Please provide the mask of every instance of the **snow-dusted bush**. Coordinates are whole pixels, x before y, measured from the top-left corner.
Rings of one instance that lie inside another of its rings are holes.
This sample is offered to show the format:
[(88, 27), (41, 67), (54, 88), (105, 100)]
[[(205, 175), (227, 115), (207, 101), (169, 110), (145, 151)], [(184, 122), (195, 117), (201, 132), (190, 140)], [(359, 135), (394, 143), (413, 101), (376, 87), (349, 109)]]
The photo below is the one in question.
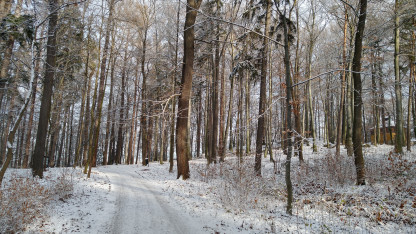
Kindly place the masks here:
[(246, 157), (240, 163), (237, 157), (229, 157), (217, 166), (209, 166), (202, 164), (194, 165), (194, 169), (197, 170), (194, 178), (205, 182), (211, 185), (216, 196), (227, 209), (243, 211), (254, 208), (259, 205), (260, 200), (269, 195), (276, 196), (274, 180), (270, 177), (264, 177), (256, 176), (254, 172), (254, 157)]
[(70, 171), (68, 170), (59, 170), (59, 172), (54, 174), (46, 173), (45, 179), (33, 178), (28, 170), (14, 170), (14, 171), (6, 175), (3, 186), (0, 190), (0, 233), (12, 233), (24, 231), (26, 225), (38, 219), (42, 220), (47, 216), (46, 209), (51, 201), (59, 199), (61, 200), (66, 198), (71, 192), (73, 188), (73, 183)]

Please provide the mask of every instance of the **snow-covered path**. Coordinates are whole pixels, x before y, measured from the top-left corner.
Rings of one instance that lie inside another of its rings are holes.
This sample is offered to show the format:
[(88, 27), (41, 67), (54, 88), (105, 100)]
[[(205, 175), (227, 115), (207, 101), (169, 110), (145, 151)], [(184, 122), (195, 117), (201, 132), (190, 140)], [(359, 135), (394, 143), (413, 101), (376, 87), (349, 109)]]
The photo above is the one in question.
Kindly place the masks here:
[(116, 197), (116, 208), (114, 216), (111, 220), (112, 225), (108, 231), (111, 233), (181, 233), (185, 234), (204, 233), (203, 228), (203, 223), (190, 216), (183, 210), (173, 204), (169, 204), (169, 198), (162, 192), (160, 187), (156, 186), (152, 181), (140, 175), (141, 170), (147, 170), (135, 167), (121, 166), (100, 167), (99, 171), (107, 175), (113, 188), (111, 188)]

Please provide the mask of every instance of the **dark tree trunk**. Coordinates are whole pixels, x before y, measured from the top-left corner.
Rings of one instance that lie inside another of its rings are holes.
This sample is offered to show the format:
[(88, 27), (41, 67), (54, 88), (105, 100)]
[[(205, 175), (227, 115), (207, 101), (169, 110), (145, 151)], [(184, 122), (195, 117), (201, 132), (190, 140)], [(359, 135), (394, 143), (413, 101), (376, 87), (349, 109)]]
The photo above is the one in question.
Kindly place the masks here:
[(37, 134), (35, 147), (33, 156), (33, 160), (32, 168), (33, 176), (38, 176), (43, 179), (43, 162), (44, 154), (46, 151), (46, 143), (48, 124), (50, 115), (51, 107), (51, 102), (53, 86), (53, 82), (55, 73), (56, 57), (56, 36), (58, 16), (58, 0), (49, 0), (49, 12), (50, 12), (48, 28), (47, 53), (46, 58), (46, 68), (44, 82), (43, 92), (41, 102), (40, 113)]
[[(268, 44), (268, 40), (265, 36), (263, 39), (263, 44), (261, 62), (261, 72), (260, 89), (259, 112), (257, 128), (256, 145), (255, 168), (255, 172), (257, 176), (261, 176), (261, 158), (263, 149), (263, 145), (265, 125), (265, 110), (267, 101), (266, 100), (267, 92), (266, 88), (267, 78), (268, 48), (269, 48)], [(265, 27), (265, 35), (269, 35), (269, 29), (271, 10), (271, 0), (267, 0), (266, 12)]]
[(362, 146), (362, 105), (363, 107), (362, 98), (362, 91), (361, 68), (362, 46), (365, 24), (367, 12), (367, 0), (360, 0), (360, 13), (357, 28), (355, 40), (355, 49), (354, 53), (352, 69), (353, 73), (354, 91), (354, 103), (353, 126), (353, 143), (354, 155), (357, 178), (357, 185), (365, 185), (365, 167)]
[(116, 164), (121, 164), (121, 160), (123, 151), (124, 139), (124, 134), (123, 130), (124, 126), (124, 112), (125, 94), (126, 84), (125, 86), (126, 80), (127, 59), (127, 48), (125, 48), (126, 50), (124, 56), (124, 63), (122, 72), (121, 83), (121, 91), (120, 104), (119, 121), (117, 145), (116, 152), (116, 156), (115, 158)]
[(197, 95), (198, 97), (198, 105), (197, 122), (197, 126), (196, 147), (196, 155), (199, 159), (201, 150), (200, 151), (201, 141), (201, 132), (202, 114), (202, 96), (201, 87), (199, 87)]
[(144, 37), (143, 36), (142, 47), (141, 69), (142, 77), (142, 93), (141, 97), (142, 101), (141, 112), (141, 119), (140, 117), (142, 140), (142, 165), (145, 165), (146, 158), (149, 159), (148, 142), (148, 127), (147, 118), (148, 120), (147, 113), (147, 86), (146, 82), (147, 78), (145, 71), (146, 46), (147, 38), (148, 28), (145, 28)]

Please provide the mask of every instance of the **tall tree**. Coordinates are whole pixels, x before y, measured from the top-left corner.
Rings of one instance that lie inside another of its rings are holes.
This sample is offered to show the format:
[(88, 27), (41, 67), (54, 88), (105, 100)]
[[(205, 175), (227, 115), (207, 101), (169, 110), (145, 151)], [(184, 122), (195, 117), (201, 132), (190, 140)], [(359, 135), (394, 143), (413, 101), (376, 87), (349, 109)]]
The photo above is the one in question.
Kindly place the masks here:
[(356, 169), (357, 179), (357, 185), (365, 185), (365, 167), (362, 146), (362, 110), (363, 106), (362, 97), (362, 91), (361, 68), (361, 62), (363, 43), (363, 39), (366, 19), (367, 13), (367, 0), (360, 0), (360, 5), (359, 17), (357, 25), (357, 29), (355, 38), (355, 42), (354, 55), (352, 65), (354, 92), (354, 102), (353, 125), (353, 142), (354, 160)]
[(105, 91), (106, 84), (105, 83), (107, 59), (109, 47), (111, 28), (112, 30), (113, 11), (115, 3), (115, 0), (110, 0), (109, 5), (109, 14), (106, 27), (105, 38), (104, 42), (103, 55), (100, 66), (99, 87), (99, 91), (98, 95), (97, 102), (94, 119), (92, 123), (93, 128), (92, 137), (92, 144), (90, 145), (91, 149), (89, 151), (89, 169), (87, 177), (89, 178), (93, 164), (96, 160), (97, 156), (98, 145), (98, 141), (101, 123), (102, 109)]
[(395, 92), (396, 116), (396, 123), (395, 130), (396, 128), (395, 145), (395, 152), (400, 153), (404, 153), (402, 148), (404, 143), (403, 141), (404, 137), (403, 128), (403, 121), (402, 98), (401, 86), (400, 69), (399, 59), (400, 49), (400, 0), (395, 0), (394, 25), (395, 26), (394, 31), (394, 60), (395, 82), (394, 88)]
[(266, 0), (265, 5), (266, 3), (266, 14), (264, 30), (264, 35), (267, 35), (263, 39), (263, 47), (261, 51), (261, 66), (260, 89), (259, 112), (257, 128), (256, 145), (255, 167), (255, 171), (256, 175), (261, 176), (261, 159), (263, 147), (264, 134), (265, 130), (265, 110), (267, 101), (266, 100), (267, 92), (266, 88), (267, 80), (267, 62), (269, 46), (268, 45), (268, 39), (270, 23), (271, 13), (271, 0)]
[(49, 13), (48, 34), (45, 71), (45, 77), (43, 83), (43, 91), (42, 95), (40, 111), (36, 141), (35, 147), (33, 155), (32, 166), (32, 170), (33, 176), (38, 176), (43, 179), (43, 161), (44, 155), (46, 151), (46, 145), (48, 125), (50, 116), (51, 106), (51, 100), (52, 96), (53, 84), (55, 74), (56, 56), (56, 36), (58, 16), (58, 0), (49, 0)]
[(346, 75), (347, 61), (346, 57), (347, 51), (347, 39), (348, 21), (347, 6), (348, 5), (344, 4), (344, 23), (343, 34), (344, 38), (343, 41), (342, 60), (342, 64), (343, 70), (341, 74), (341, 87), (340, 102), (338, 115), (337, 128), (337, 132), (336, 151), (336, 155), (339, 156), (340, 154), (340, 148), (342, 137), (342, 122), (344, 113), (345, 85)]
[(188, 160), (190, 153), (188, 142), (189, 136), (188, 125), (189, 103), (192, 86), (194, 55), (194, 41), (195, 37), (194, 26), (197, 15), (197, 11), (201, 5), (202, 0), (187, 0), (186, 13), (184, 31), (184, 49), (183, 68), (182, 73), (180, 94), (178, 104), (178, 114), (176, 126), (176, 131), (177, 141), (176, 139), (177, 165), (178, 171), (177, 178), (181, 177), (185, 180), (189, 178), (189, 164)]
[[(169, 160), (169, 172), (173, 171), (174, 162), (174, 158), (175, 130), (175, 125), (176, 107), (176, 103), (177, 97), (173, 96), (171, 102), (171, 126), (170, 139)], [(172, 76), (172, 95), (174, 95), (175, 95), (176, 83), (178, 71), (178, 58), (179, 36), (179, 32), (180, 8), (181, 4), (180, 0), (178, 0), (178, 6), (176, 18), (176, 26), (175, 47), (175, 56), (174, 67), (175, 65), (174, 73)], [(196, 140), (200, 140), (199, 138)], [(199, 143), (198, 146), (199, 148)]]

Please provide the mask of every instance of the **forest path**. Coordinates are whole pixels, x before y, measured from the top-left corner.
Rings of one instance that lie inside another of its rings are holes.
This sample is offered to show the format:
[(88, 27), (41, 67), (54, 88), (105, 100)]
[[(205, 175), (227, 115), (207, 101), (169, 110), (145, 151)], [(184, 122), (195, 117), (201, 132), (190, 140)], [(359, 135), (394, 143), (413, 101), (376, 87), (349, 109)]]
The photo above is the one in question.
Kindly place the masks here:
[(99, 171), (105, 174), (109, 177), (113, 192), (116, 196), (115, 213), (111, 221), (109, 233), (179, 233), (184, 234), (205, 233), (203, 229), (203, 223), (196, 221), (195, 218), (191, 217), (178, 207), (173, 206), (169, 204), (167, 195), (163, 193), (161, 188), (155, 185), (150, 179), (146, 178), (140, 173), (142, 169), (130, 166), (118, 165), (120, 166), (99, 167)]

